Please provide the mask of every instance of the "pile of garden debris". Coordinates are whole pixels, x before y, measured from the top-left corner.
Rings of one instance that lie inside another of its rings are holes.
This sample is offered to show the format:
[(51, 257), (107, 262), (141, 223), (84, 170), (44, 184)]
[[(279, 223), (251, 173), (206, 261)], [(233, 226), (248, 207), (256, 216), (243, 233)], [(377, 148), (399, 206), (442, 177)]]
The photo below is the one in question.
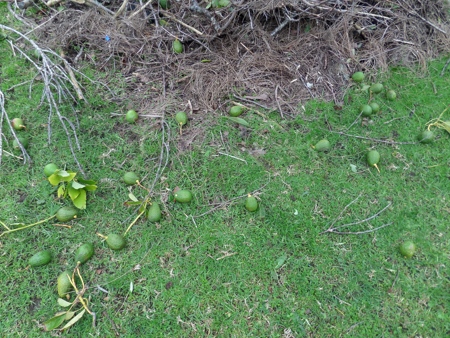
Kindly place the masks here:
[[(120, 71), (127, 81), (127, 89), (114, 99), (122, 102), (129, 101), (134, 108), (157, 114), (164, 110), (171, 113), (186, 104), (194, 112), (201, 113), (226, 110), (225, 106), (231, 99), (253, 107), (265, 107), (279, 112), (283, 117), (295, 115), (301, 103), (311, 98), (322, 98), (341, 103), (343, 92), (349, 84), (349, 76), (358, 69), (375, 76), (378, 70), (396, 64), (426, 68), (425, 60), (450, 50), (450, 30), (448, 2), (438, 0), (359, 1), (339, 0), (324, 1), (318, 0), (241, 0), (199, 1), (191, 0), (107, 1), (85, 0), (33, 2), (26, 3), (9, 3), (10, 10), (36, 34), (39, 42), (54, 50), (63, 49), (67, 59), (75, 68), (87, 62), (101, 71)], [(184, 48), (181, 53), (174, 52), (172, 43), (178, 39)]]

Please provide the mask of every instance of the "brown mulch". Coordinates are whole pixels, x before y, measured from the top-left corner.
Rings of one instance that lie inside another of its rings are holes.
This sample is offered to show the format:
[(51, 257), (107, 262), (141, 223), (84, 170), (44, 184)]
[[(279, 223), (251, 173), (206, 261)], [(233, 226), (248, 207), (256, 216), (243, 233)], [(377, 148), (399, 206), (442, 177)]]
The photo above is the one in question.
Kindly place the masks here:
[[(333, 1), (303, 0), (268, 1), (264, 0), (233, 1), (225, 8), (206, 8), (208, 1), (172, 1), (170, 9), (162, 10), (155, 1), (139, 14), (133, 15), (141, 6), (138, 1), (128, 5), (128, 10), (116, 18), (111, 14), (95, 6), (68, 2), (64, 10), (58, 13), (51, 8), (36, 18), (37, 24), (49, 21), (36, 30), (42, 40), (52, 49), (64, 48), (69, 61), (77, 67), (83, 59), (103, 71), (120, 71), (127, 81), (127, 91), (114, 99), (142, 110), (149, 114), (159, 114), (163, 109), (170, 113), (183, 107), (201, 112), (227, 109), (226, 104), (233, 100), (255, 107), (261, 106), (279, 112), (283, 117), (295, 115), (299, 104), (312, 98), (321, 98), (341, 104), (343, 92), (349, 86), (349, 78), (354, 71), (361, 70), (374, 77), (380, 69), (384, 70), (391, 65), (419, 65), (426, 70), (426, 60), (450, 51), (450, 27), (447, 8), (441, 0), (357, 1), (337, 0)], [(184, 52), (176, 55), (172, 50), (172, 42), (178, 38), (183, 44)], [(109, 1), (102, 4), (112, 12), (117, 11), (123, 1)]]

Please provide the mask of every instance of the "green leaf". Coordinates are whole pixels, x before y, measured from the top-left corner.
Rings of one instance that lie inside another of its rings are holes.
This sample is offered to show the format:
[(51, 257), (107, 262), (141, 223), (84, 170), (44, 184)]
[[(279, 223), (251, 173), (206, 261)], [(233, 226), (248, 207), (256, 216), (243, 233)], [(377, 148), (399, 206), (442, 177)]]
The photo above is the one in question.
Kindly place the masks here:
[(148, 203), (142, 203), (139, 209), (139, 213), (140, 213), (146, 210), (147, 204)]
[(350, 164), (351, 170), (352, 172), (356, 173), (357, 172), (357, 168), (356, 165), (352, 164)]
[(250, 127), (250, 124), (245, 120), (239, 117), (230, 117), (226, 116), (225, 118), (226, 118), (232, 121), (247, 127)]
[(54, 173), (55, 175), (59, 176), (60, 182), (68, 182), (73, 180), (73, 178), (78, 174), (74, 172), (70, 172), (63, 170), (58, 171)]
[(82, 318), (86, 310), (84, 308), (83, 310), (68, 322), (62, 329), (62, 330), (66, 330), (67, 329), (73, 325), (79, 320)]
[(82, 189), (77, 191), (79, 191), (79, 195), (76, 197), (77, 198), (72, 200), (74, 205), (79, 209), (86, 209), (86, 191), (83, 189)]
[(57, 301), (59, 305), (63, 307), (67, 307), (72, 305), (72, 303), (65, 300), (61, 298), (60, 299), (59, 297)]
[(76, 312), (72, 311), (67, 311), (66, 313), (65, 320), (69, 320), (74, 316)]
[(58, 198), (62, 198), (65, 194), (65, 187), (66, 186), (62, 185), (60, 187), (59, 185), (57, 192), (57, 196)]
[(59, 184), (62, 181), (60, 176), (57, 175), (56, 172), (55, 173), (51, 175), (48, 177), (48, 181), (49, 181), (51, 185), (55, 186)]
[(78, 180), (77, 178), (77, 182), (83, 185), (84, 185), (84, 189), (87, 191), (95, 191), (97, 188), (97, 182), (93, 180), (84, 180), (86, 179), (79, 178)]
[(87, 191), (95, 191), (97, 189), (97, 185), (86, 185), (84, 189)]
[(63, 313), (53, 317), (48, 320), (44, 322), (44, 326), (46, 331), (50, 331), (55, 329), (59, 327), (64, 321), (65, 320), (66, 312)]
[(75, 189), (71, 186), (69, 186), (68, 189), (68, 193), (70, 197), (72, 200), (72, 201), (76, 199), (79, 195), (81, 192), (81, 190), (77, 190)]
[(361, 91), (365, 92), (369, 92), (368, 91), (370, 87), (370, 85), (363, 85), (361, 89)]
[(78, 183), (80, 182), (74, 181), (71, 183), (71, 187), (74, 189), (78, 190), (86, 187), (84, 186), (86, 185), (82, 184)]
[(277, 270), (282, 267), (285, 262), (287, 258), (287, 256), (285, 253), (277, 259), (277, 265), (275, 266), (275, 270)]
[(128, 195), (128, 196), (130, 199), (131, 200), (135, 202), (138, 202), (138, 200), (133, 193), (130, 192)]
[(87, 180), (80, 178), (76, 179), (82, 184), (87, 185), (96, 185), (97, 183), (96, 181), (92, 180)]

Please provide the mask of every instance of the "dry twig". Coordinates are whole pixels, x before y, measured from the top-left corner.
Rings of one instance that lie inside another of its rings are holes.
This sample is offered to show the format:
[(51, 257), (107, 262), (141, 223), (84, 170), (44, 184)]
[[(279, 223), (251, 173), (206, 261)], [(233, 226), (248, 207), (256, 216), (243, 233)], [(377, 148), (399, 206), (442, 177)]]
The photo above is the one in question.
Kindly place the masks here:
[(369, 222), (371, 220), (377, 217), (388, 208), (393, 204), (390, 202), (383, 208), (379, 211), (373, 215), (369, 217), (362, 220), (337, 226), (334, 226), (337, 221), (341, 218), (344, 212), (362, 196), (360, 193), (356, 198), (347, 205), (346, 205), (337, 218), (335, 218), (327, 230), (321, 232), (320, 234), (328, 233), (341, 234), (341, 235), (348, 234), (358, 235), (373, 232), (388, 226), (392, 224), (392, 223), (383, 224), (383, 225), (372, 229), (360, 231), (343, 231), (337, 230), (342, 228), (360, 224)]

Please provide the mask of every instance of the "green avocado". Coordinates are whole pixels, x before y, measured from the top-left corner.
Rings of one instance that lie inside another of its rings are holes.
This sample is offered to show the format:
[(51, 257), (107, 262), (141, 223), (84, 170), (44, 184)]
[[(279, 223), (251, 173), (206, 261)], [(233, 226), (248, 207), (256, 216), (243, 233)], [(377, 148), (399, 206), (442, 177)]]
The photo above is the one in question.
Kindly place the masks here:
[(94, 248), (93, 244), (89, 243), (85, 243), (78, 248), (75, 253), (75, 260), (77, 264), (78, 262), (82, 264), (89, 260), (93, 255), (94, 253)]
[(69, 280), (69, 276), (71, 275), (68, 271), (64, 271), (58, 276), (57, 281), (57, 289), (59, 297), (63, 298), (64, 297), (65, 297), (68, 292), (72, 287), (72, 286)]
[(316, 151), (321, 152), (325, 152), (331, 149), (331, 145), (329, 141), (325, 139), (322, 139), (313, 147)]
[(52, 257), (50, 251), (46, 250), (42, 251), (41, 251), (33, 255), (29, 260), (29, 265), (32, 267), (37, 267), (42, 266), (47, 264), (51, 261)]
[(152, 203), (147, 213), (147, 219), (151, 222), (158, 222), (161, 218), (161, 210), (158, 203), (154, 202), (155, 203)]
[(113, 250), (120, 250), (124, 248), (126, 244), (126, 242), (125, 238), (121, 235), (120, 235), (112, 233), (107, 236), (106, 241), (107, 245)]
[(177, 202), (186, 203), (190, 202), (192, 199), (192, 193), (188, 190), (178, 190), (174, 195), (174, 197)]
[(245, 204), (246, 209), (251, 212), (252, 212), (256, 211), (258, 207), (258, 203), (255, 197), (249, 194), (247, 197)]
[(61, 208), (57, 211), (56, 216), (57, 220), (61, 222), (66, 222), (73, 219), (77, 217), (77, 212), (79, 211), (75, 208), (70, 206), (66, 206)]

